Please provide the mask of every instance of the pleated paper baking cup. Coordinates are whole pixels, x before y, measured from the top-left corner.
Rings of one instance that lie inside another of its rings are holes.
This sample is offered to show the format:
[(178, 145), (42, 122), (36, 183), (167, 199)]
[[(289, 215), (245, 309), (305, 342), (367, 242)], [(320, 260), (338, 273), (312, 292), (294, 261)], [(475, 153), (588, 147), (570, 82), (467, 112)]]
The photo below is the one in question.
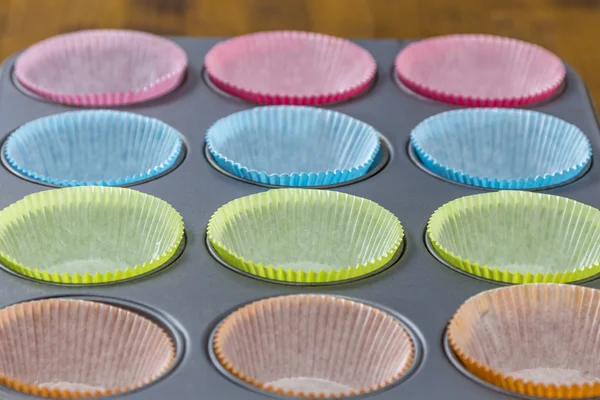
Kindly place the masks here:
[(399, 250), (402, 243), (404, 234), (400, 222), (393, 214), (370, 200), (338, 192), (312, 189), (277, 189), (236, 199), (219, 208), (210, 219), (207, 230), (207, 237), (217, 253), (227, 264), (247, 274), (272, 280), (295, 283), (323, 283), (353, 279), (371, 274), (389, 264)]
[(44, 117), (23, 125), (10, 135), (4, 149), (7, 162), (18, 173), (39, 182), (60, 186), (85, 186), (89, 185), (110, 186), (130, 185), (156, 177), (173, 167), (182, 152), (182, 141), (178, 132), (167, 124), (155, 119), (135, 114), (108, 110), (70, 112)]
[(534, 284), (508, 287), (483, 292), (467, 300), (459, 309), (449, 324), (448, 337), (452, 350), (470, 372), (487, 382), (514, 393), (545, 398), (559, 398), (572, 399), (596, 397), (600, 395), (600, 367), (598, 363), (599, 344), (596, 339), (599, 330), (598, 319), (600, 312), (600, 290), (572, 285)]
[(271, 31), (239, 36), (220, 43), (213, 47), (205, 57), (205, 67), (211, 81), (220, 89), (234, 96), (253, 102), (267, 104), (297, 104), (312, 105), (342, 101), (358, 95), (370, 87), (376, 76), (376, 62), (368, 51), (348, 40), (316, 33), (296, 31)]
[(87, 30), (78, 32), (59, 35), (40, 42), (27, 49), (16, 61), (14, 72), (19, 82), (26, 88), (40, 96), (61, 103), (82, 106), (115, 106), (140, 102), (161, 96), (177, 87), (183, 80), (187, 64), (187, 56), (183, 49), (173, 42), (164, 38), (143, 32), (123, 30)]
[(473, 186), (496, 189), (536, 189), (563, 184), (581, 175), (591, 161), (592, 151), (589, 140), (579, 128), (560, 119), (543, 113), (524, 110), (496, 109), (467, 109), (455, 110), (438, 114), (421, 122), (411, 133), (411, 144), (421, 162), (429, 170), (435, 174), (453, 181)]
[(282, 395), (309, 398), (339, 398), (371, 392), (396, 382), (408, 371), (414, 361), (415, 345), (406, 328), (389, 314), (371, 306), (353, 301), (326, 295), (292, 295), (261, 300), (242, 307), (228, 316), (217, 329), (213, 337), (212, 346), (219, 363), (233, 376), (257, 388)]
[(0, 211), (0, 260), (4, 266), (17, 273), (38, 280), (60, 283), (81, 284), (94, 284), (120, 281), (151, 272), (167, 263), (175, 254), (182, 243), (184, 230), (182, 218), (174, 208), (164, 201), (149, 195), (129, 189), (106, 187), (91, 186), (57, 189), (34, 193)]
[(380, 142), (377, 131), (369, 125), (339, 112), (308, 107), (294, 106), (273, 106), (257, 108), (236, 113), (217, 121), (206, 133), (206, 142), (211, 155), (218, 165), (226, 171), (239, 177), (259, 183), (283, 186), (315, 186), (341, 183), (361, 177), (369, 170), (380, 148)]
[(71, 299), (47, 299), (20, 303), (0, 310), (0, 385), (29, 395), (54, 398), (88, 398), (122, 394), (149, 384), (164, 375), (175, 361), (175, 344), (168, 334), (158, 325), (137, 313), (115, 306), (91, 301)]
[(566, 69), (560, 58), (540, 46), (515, 39), (486, 35), (458, 34), (431, 38), (412, 43), (399, 53), (395, 62), (395, 69), (399, 79), (407, 87), (418, 94), (439, 101), (466, 106), (490, 107), (512, 107), (535, 103), (552, 97), (562, 85), (566, 75)]
[(545, 194), (520, 191), (502, 191), (458, 198), (440, 207), (430, 219), (426, 230), (434, 251), (449, 264), (472, 275), (506, 283), (527, 283), (542, 282), (563, 283), (577, 281), (588, 278), (600, 272), (600, 210), (567, 198)]

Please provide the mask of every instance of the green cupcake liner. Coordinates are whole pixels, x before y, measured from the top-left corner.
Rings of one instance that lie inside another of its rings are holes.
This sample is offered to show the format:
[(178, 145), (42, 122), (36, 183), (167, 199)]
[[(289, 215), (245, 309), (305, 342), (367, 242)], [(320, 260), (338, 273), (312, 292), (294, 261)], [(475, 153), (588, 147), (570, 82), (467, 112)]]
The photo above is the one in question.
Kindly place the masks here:
[(149, 195), (130, 189), (111, 187), (90, 187), (68, 188), (44, 191), (32, 194), (0, 211), (0, 262), (16, 273), (38, 280), (57, 283), (78, 284), (94, 284), (114, 282), (136, 277), (159, 268), (175, 255), (183, 240), (184, 228), (181, 216), (174, 208), (164, 201)]
[(391, 261), (402, 244), (404, 234), (400, 221), (391, 213), (372, 201), (343, 193), (321, 190), (299, 189), (277, 189), (236, 199), (226, 204), (214, 213), (208, 225), (207, 236), (218, 255), (228, 264), (250, 275), (282, 282), (314, 284), (348, 280), (364, 276), (380, 269)]
[(502, 191), (463, 197), (452, 201), (439, 208), (428, 221), (427, 234), (436, 253), (451, 265), (475, 276), (507, 283), (566, 283), (585, 279), (600, 273), (600, 210), (573, 200), (558, 196), (520, 191)]

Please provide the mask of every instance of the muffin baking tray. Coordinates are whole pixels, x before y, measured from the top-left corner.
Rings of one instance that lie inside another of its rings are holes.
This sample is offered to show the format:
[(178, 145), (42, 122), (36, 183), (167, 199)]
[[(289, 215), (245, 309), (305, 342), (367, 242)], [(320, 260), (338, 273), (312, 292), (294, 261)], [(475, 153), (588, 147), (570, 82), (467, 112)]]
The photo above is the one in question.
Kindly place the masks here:
[[(431, 255), (423, 237), (427, 222), (436, 209), (453, 199), (485, 191), (434, 177), (416, 165), (407, 149), (411, 130), (427, 117), (459, 107), (426, 99), (399, 87), (392, 71), (396, 54), (411, 42), (403, 40), (355, 40), (377, 60), (377, 79), (370, 89), (359, 97), (322, 107), (342, 112), (370, 124), (385, 138), (384, 158), (375, 160), (365, 178), (334, 186), (334, 190), (370, 199), (391, 212), (401, 221), (405, 236), (399, 260), (380, 273), (347, 282), (323, 286), (298, 286), (256, 279), (225, 267), (211, 255), (205, 229), (212, 214), (225, 203), (240, 197), (265, 191), (265, 187), (235, 179), (216, 169), (205, 148), (205, 133), (214, 122), (235, 112), (252, 108), (256, 105), (222, 94), (207, 83), (203, 67), (205, 54), (223, 38), (176, 38), (170, 38), (186, 51), (189, 65), (185, 79), (181, 85), (163, 97), (118, 108), (162, 120), (182, 133), (185, 148), (176, 168), (136, 185), (134, 189), (157, 197), (171, 204), (182, 215), (185, 226), (185, 248), (173, 263), (155, 273), (118, 283), (99, 286), (74, 286), (38, 282), (0, 271), (0, 307), (35, 299), (51, 297), (82, 297), (134, 309), (162, 325), (172, 335), (177, 346), (176, 358), (167, 375), (145, 387), (113, 397), (148, 400), (170, 398), (182, 399), (211, 398), (224, 400), (261, 399), (277, 396), (236, 381), (215, 363), (216, 357), (208, 343), (222, 319), (240, 306), (259, 299), (288, 294), (328, 294), (360, 301), (387, 311), (405, 325), (416, 347), (414, 363), (403, 378), (384, 388), (362, 396), (380, 400), (458, 398), (466, 400), (487, 399), (508, 399), (517, 397), (466, 376), (459, 370), (460, 362), (449, 356), (445, 336), (447, 324), (460, 305), (471, 296), (502, 284), (471, 277), (450, 268)], [(5, 137), (25, 123), (38, 118), (78, 109), (44, 100), (17, 87), (13, 78), (14, 55), (3, 62), (0, 81), (0, 130)], [(542, 103), (526, 108), (556, 116), (579, 127), (588, 137), (594, 152), (600, 151), (600, 133), (593, 105), (583, 80), (568, 66), (566, 83), (560, 93)], [(566, 184), (542, 191), (573, 199), (600, 208), (600, 170), (593, 166)], [(0, 173), (0, 210), (28, 195), (49, 188), (1, 168)], [(33, 397), (0, 387), (0, 399), (24, 399)], [(591, 279), (581, 284), (600, 289), (600, 280)]]

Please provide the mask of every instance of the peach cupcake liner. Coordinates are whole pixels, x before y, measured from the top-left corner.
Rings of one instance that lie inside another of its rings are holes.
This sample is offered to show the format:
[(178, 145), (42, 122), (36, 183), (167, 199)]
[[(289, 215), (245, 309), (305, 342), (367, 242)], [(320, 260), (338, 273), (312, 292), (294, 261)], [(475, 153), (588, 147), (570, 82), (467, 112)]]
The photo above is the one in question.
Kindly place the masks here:
[(233, 377), (255, 388), (280, 395), (307, 398), (338, 398), (362, 394), (381, 389), (400, 380), (415, 366), (416, 343), (408, 329), (398, 320), (386, 312), (369, 305), (340, 297), (304, 294), (269, 298), (253, 302), (238, 309), (223, 320), (213, 333), (210, 345), (214, 356), (221, 367)]
[(213, 47), (205, 57), (205, 68), (212, 83), (219, 89), (229, 94), (255, 103), (270, 104), (316, 105), (342, 101), (358, 95), (370, 87), (376, 76), (376, 63), (372, 55), (365, 49), (347, 40), (317, 33), (294, 31), (269, 31), (240, 36), (222, 42)]
[(549, 51), (537, 45), (510, 38), (487, 35), (459, 34), (431, 38), (412, 43), (399, 53), (395, 62), (395, 70), (401, 83), (417, 94), (442, 102), (473, 107), (516, 107), (539, 102), (552, 97), (560, 88), (566, 78), (566, 69), (561, 59)]
[(467, 300), (458, 310), (450, 322), (447, 333), (449, 344), (466, 369), (482, 380), (500, 388), (517, 394), (547, 398), (559, 398), (576, 399), (600, 396), (600, 366), (597, 361), (600, 356), (600, 345), (597, 340), (600, 321), (600, 290), (567, 284), (531, 284), (529, 285), (509, 286), (480, 293)]
[(88, 398), (122, 394), (142, 387), (160, 378), (173, 366), (176, 358), (175, 343), (168, 333), (155, 323), (136, 313), (119, 307), (98, 302), (76, 299), (53, 298), (26, 302), (0, 309), (0, 384), (13, 390), (30, 395), (53, 398)]
[(64, 104), (95, 107), (102, 106), (115, 106), (141, 102), (164, 95), (178, 86), (183, 80), (187, 66), (187, 56), (183, 49), (173, 42), (164, 38), (143, 32), (124, 30), (87, 30), (78, 32), (59, 35), (45, 40), (31, 46), (20, 55), (15, 64), (14, 72), (18, 82), (33, 93), (50, 100)]

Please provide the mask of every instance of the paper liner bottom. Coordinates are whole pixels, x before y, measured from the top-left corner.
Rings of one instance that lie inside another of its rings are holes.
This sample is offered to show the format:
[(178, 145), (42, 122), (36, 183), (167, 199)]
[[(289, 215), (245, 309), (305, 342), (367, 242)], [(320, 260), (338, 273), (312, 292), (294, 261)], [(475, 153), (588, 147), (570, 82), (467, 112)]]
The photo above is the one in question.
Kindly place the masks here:
[(341, 393), (352, 392), (354, 389), (350, 387), (333, 381), (322, 379), (307, 377), (296, 377), (294, 378), (285, 378), (270, 382), (265, 383), (265, 387), (271, 387), (274, 391), (281, 390), (286, 390), (298, 393), (318, 392), (327, 397)]
[(80, 383), (63, 381), (61, 382), (52, 382), (38, 383), (37, 386), (42, 389), (46, 389), (51, 390), (55, 389), (60, 391), (81, 392), (88, 392), (92, 393), (97, 392), (103, 392), (108, 389), (104, 387), (88, 385)]
[(222, 250), (211, 241), (211, 246), (223, 261), (229, 266), (251, 276), (261, 278), (268, 280), (285, 282), (290, 283), (309, 284), (332, 283), (353, 280), (369, 276), (380, 270), (384, 270), (388, 265), (392, 264), (394, 259), (403, 251), (403, 243), (385, 256), (378, 259), (376, 263), (371, 263), (365, 266), (346, 268), (341, 269), (335, 266), (327, 265), (321, 265), (322, 269), (318, 269), (316, 264), (308, 261), (292, 265), (280, 266), (275, 267), (271, 265), (265, 266), (261, 264), (255, 264), (252, 262), (240, 262), (238, 257), (233, 256), (230, 252)]
[(135, 105), (152, 101), (153, 100), (165, 96), (179, 88), (184, 82), (186, 75), (186, 68), (168, 78), (155, 84), (148, 90), (133, 90), (118, 92), (96, 93), (82, 93), (64, 94), (40, 88), (21, 80), (17, 77), (13, 80), (19, 82), (19, 90), (32, 97), (67, 105), (82, 107), (115, 107), (129, 105)]

